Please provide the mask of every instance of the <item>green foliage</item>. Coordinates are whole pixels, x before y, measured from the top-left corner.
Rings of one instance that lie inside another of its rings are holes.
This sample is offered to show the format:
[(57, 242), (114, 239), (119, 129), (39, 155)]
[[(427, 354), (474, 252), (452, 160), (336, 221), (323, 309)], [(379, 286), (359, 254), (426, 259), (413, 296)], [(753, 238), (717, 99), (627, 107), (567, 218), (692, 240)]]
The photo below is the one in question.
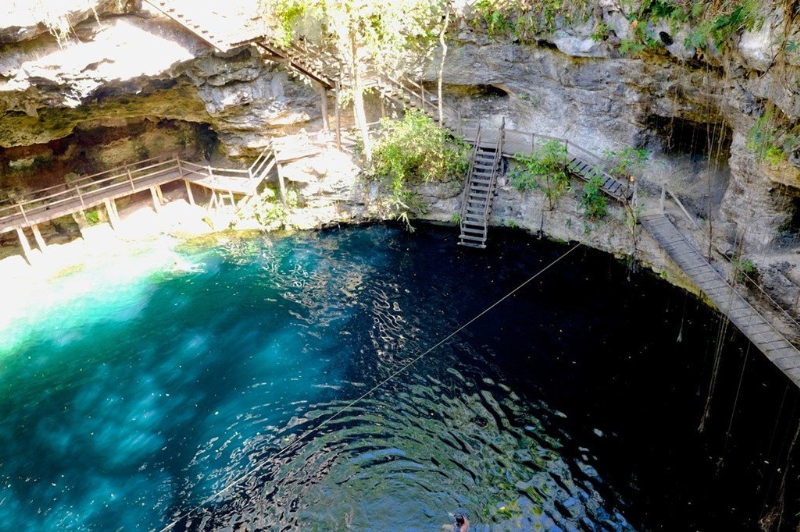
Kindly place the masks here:
[(683, 0), (674, 2), (665, 0), (643, 0), (635, 12), (629, 14), (632, 30), (630, 35), (620, 44), (620, 53), (634, 55), (648, 48), (655, 49), (661, 46), (661, 40), (647, 29), (662, 20), (667, 20), (674, 31), (679, 23), (687, 23), (693, 29), (683, 44), (688, 48), (706, 49), (710, 43), (720, 50), (735, 35), (741, 31), (754, 29), (762, 22), (759, 13), (762, 4), (757, 0), (714, 0), (709, 2), (697, 0)]
[(325, 35), (345, 57), (348, 64), (353, 61), (351, 45), (354, 38), (359, 49), (363, 49), (378, 66), (395, 70), (415, 56), (427, 53), (437, 37), (446, 4), (445, 0), (405, 0), (401, 2), (376, 2), (364, 0), (259, 0), (262, 10), (272, 31), (273, 40), (279, 45), (286, 46), (299, 36), (308, 38), (315, 35)]
[(609, 29), (608, 25), (603, 21), (599, 21), (595, 26), (591, 37), (593, 41), (598, 42), (604, 41), (608, 37)]
[(472, 6), (471, 21), (476, 27), (485, 29), (490, 38), (500, 38), (509, 37), (521, 42), (534, 42), (537, 35), (553, 32), (561, 20), (566, 24), (588, 20), (591, 13), (592, 2), (588, 0), (479, 0)]
[(548, 200), (549, 210), (553, 209), (561, 196), (569, 190), (569, 179), (565, 167), (567, 155), (567, 147), (560, 141), (549, 141), (541, 147), (537, 149), (530, 155), (516, 154), (515, 159), (518, 165), (510, 172), (509, 179), (513, 186), (522, 192), (538, 189), (542, 190)]
[(649, 157), (647, 150), (639, 148), (627, 147), (620, 151), (607, 150), (603, 154), (605, 158), (609, 160), (612, 166), (607, 170), (613, 175), (623, 178), (627, 181), (635, 177), (635, 174), (642, 170), (646, 164)]
[(504, 9), (493, 0), (478, 0), (473, 7), (477, 15), (477, 20), (486, 27), (490, 38), (495, 38), (515, 31), (516, 27), (515, 20), (511, 18), (511, 12)]
[(630, 56), (634, 56), (640, 53), (645, 50), (645, 45), (639, 42), (633, 38), (627, 37), (621, 40), (619, 50), (622, 55)]
[(415, 184), (434, 181), (445, 181), (463, 176), (468, 167), (468, 146), (463, 142), (453, 138), (432, 120), (419, 110), (415, 110), (406, 113), (402, 121), (383, 120), (383, 124), (386, 132), (376, 143), (371, 175), (376, 179), (386, 182), (401, 182)]
[(100, 215), (97, 209), (90, 209), (85, 212), (85, 216), (87, 223), (91, 226), (97, 225), (100, 221)]
[(757, 161), (766, 162), (771, 165), (776, 166), (787, 159), (788, 154), (800, 149), (800, 139), (796, 125), (790, 132), (779, 126), (777, 117), (774, 109), (770, 108), (763, 114), (750, 129), (747, 136), (747, 147), (754, 152)]
[(451, 218), (452, 223), (456, 225), (459, 225), (461, 220), (461, 214), (459, 213), (454, 213), (452, 217)]
[(297, 207), (298, 203), (298, 195), (296, 191), (292, 189), (287, 189), (286, 194), (286, 204), (281, 200), (277, 191), (271, 188), (266, 188), (259, 196), (255, 197), (253, 201), (241, 207), (238, 214), (241, 219), (255, 218), (258, 223), (267, 228), (276, 226), (285, 227), (291, 210)]
[(420, 111), (410, 111), (401, 121), (383, 120), (384, 133), (375, 144), (372, 166), (368, 174), (370, 179), (381, 183), (383, 187), (389, 191), (389, 200), (388, 207), (395, 217), (404, 221), (410, 227), (408, 223), (410, 216), (423, 213), (425, 207), (406, 186), (428, 182), (440, 182), (463, 177), (468, 169), (469, 161), (469, 148), (464, 142), (450, 137), (448, 133)]
[(294, 39), (295, 35), (294, 28), (302, 19), (311, 6), (307, 2), (295, 0), (272, 0), (269, 2), (262, 2), (262, 5), (268, 5), (271, 12), (274, 18), (275, 25), (273, 38), (277, 44), (283, 47), (289, 46)]
[(595, 175), (585, 184), (579, 198), (579, 202), (585, 217), (591, 221), (595, 221), (604, 217), (607, 213), (607, 201), (601, 190), (602, 180), (599, 175)]
[(756, 266), (751, 259), (743, 256), (734, 255), (731, 259), (731, 263), (733, 270), (734, 278), (735, 282), (745, 282), (748, 277), (752, 278), (758, 274)]

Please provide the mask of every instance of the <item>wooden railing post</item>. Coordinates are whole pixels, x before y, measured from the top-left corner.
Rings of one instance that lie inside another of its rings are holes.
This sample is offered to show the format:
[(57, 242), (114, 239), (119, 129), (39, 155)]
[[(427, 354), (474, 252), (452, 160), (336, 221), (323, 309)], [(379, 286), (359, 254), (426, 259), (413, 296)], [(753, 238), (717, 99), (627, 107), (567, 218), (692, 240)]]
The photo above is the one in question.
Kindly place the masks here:
[(29, 222), (25, 211), (23, 206), (21, 202), (18, 202), (18, 206), (23, 217), (25, 221), (26, 225), (30, 223)]
[(127, 173), (129, 181), (132, 191), (135, 191), (135, 186), (133, 181), (132, 174), (130, 168), (131, 167), (126, 166)]
[(665, 211), (665, 206), (666, 190), (666, 186), (665, 183), (662, 187), (661, 195), (660, 200), (660, 209), (662, 213), (662, 215)]
[(22, 202), (17, 202), (17, 207), (19, 207), (19, 212), (22, 213), (22, 217), (25, 221), (25, 225), (28, 225), (28, 216), (25, 212), (25, 207), (22, 206)]
[(77, 187), (76, 185), (75, 190), (80, 200), (81, 204), (83, 208), (86, 208), (86, 206), (83, 199), (78, 186)]

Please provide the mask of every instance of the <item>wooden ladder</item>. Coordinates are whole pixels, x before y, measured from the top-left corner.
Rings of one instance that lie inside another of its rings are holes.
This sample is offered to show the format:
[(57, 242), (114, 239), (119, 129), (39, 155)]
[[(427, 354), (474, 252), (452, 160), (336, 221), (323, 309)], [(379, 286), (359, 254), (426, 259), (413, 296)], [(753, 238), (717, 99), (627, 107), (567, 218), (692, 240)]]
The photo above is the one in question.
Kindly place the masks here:
[(620, 180), (605, 172), (593, 165), (586, 162), (580, 158), (570, 154), (568, 157), (567, 170), (577, 177), (587, 182), (591, 181), (595, 177), (599, 177), (600, 189), (605, 193), (618, 201), (625, 203), (630, 198), (632, 190), (628, 183)]
[(476, 140), (462, 202), (460, 221), (460, 230), (459, 245), (482, 249), (486, 247), (489, 220), (496, 183), (502, 157), (504, 134), (504, 119), (498, 131), (498, 138), (495, 146), (482, 144), (480, 123), (477, 130)]

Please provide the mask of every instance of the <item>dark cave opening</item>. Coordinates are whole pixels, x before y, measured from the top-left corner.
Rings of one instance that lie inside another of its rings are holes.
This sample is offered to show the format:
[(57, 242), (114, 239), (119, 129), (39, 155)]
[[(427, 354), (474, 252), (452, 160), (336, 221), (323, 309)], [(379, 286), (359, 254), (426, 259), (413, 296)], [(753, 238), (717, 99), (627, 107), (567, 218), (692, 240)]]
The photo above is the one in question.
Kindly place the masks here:
[[(446, 84), (443, 89), (445, 107), (454, 110), (462, 118), (475, 119), (479, 118), (506, 116), (512, 114), (509, 107), (511, 100), (510, 95), (513, 91), (501, 84), (494, 85), (490, 84), (460, 85)], [(435, 91), (435, 83), (433, 87)]]
[(69, 136), (41, 144), (4, 148), (0, 148), (0, 187), (15, 196), (34, 190), (63, 183), (67, 174), (89, 175), (147, 158), (178, 153), (187, 158), (208, 159), (216, 153), (219, 143), (217, 135), (208, 124), (153, 118), (128, 119), (119, 124), (89, 124), (78, 126)]
[(723, 120), (711, 120), (707, 122), (700, 122), (678, 117), (667, 117), (652, 115), (647, 118), (648, 136), (647, 147), (663, 161), (669, 170), (664, 180), (673, 192), (678, 195), (688, 208), (697, 215), (707, 219), (713, 216), (718, 210), (730, 182), (731, 172), (729, 164), (733, 134), (731, 129)]
[(648, 119), (648, 127), (653, 135), (651, 142), (656, 142), (664, 153), (689, 155), (693, 157), (706, 158), (718, 164), (726, 165), (730, 155), (733, 134), (731, 128), (722, 122), (711, 122), (703, 123), (676, 117), (666, 117), (651, 115)]
[(783, 222), (779, 227), (775, 244), (777, 248), (797, 248), (800, 244), (800, 195), (787, 187), (782, 186), (777, 189), (773, 190), (773, 195), (783, 208), (787, 215)]

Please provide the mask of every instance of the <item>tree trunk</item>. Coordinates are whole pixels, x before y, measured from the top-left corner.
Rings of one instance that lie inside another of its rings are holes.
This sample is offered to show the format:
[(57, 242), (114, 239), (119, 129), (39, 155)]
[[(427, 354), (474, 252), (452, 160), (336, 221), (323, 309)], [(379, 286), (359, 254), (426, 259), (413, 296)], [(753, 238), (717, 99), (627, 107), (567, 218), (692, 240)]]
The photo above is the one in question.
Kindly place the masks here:
[(447, 51), (447, 45), (445, 40), (445, 36), (449, 21), (450, 12), (449, 8), (449, 4), (445, 4), (445, 17), (439, 37), (442, 50), (441, 58), (438, 73), (438, 102), (439, 122), (439, 126), (443, 127), (443, 73)]
[(362, 135), (365, 159), (367, 163), (371, 163), (372, 159), (372, 152), (365, 110), (359, 61), (358, 60), (358, 49), (355, 32), (351, 32), (350, 36), (352, 61), (351, 65), (353, 80), (353, 97), (356, 120)]

